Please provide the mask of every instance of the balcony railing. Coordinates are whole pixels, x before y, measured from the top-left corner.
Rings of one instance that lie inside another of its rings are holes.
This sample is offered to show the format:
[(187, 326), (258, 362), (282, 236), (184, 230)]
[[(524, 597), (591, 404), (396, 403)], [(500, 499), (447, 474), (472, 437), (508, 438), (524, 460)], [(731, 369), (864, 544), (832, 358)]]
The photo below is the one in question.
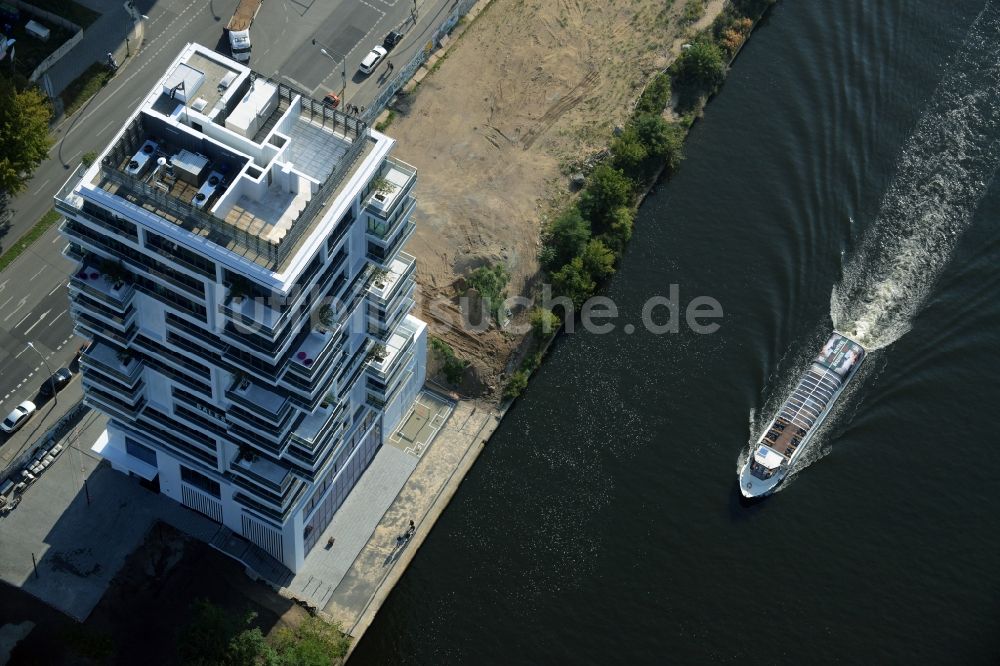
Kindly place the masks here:
[(86, 265), (80, 265), (70, 277), (70, 286), (77, 289), (119, 311), (124, 311), (130, 303), (135, 291), (133, 284), (123, 282), (116, 285), (106, 279), (97, 268)]

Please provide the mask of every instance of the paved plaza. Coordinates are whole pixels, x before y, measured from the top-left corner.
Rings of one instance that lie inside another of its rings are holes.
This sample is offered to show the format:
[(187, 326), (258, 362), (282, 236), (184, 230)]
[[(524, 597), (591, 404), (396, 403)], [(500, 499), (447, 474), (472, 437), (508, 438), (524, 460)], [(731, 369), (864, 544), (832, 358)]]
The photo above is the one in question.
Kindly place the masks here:
[[(82, 622), (96, 606), (129, 554), (135, 550), (158, 519), (235, 557), (286, 595), (324, 611), (355, 637), (359, 638), (470, 468), (499, 420), (494, 407), (471, 401), (454, 402), (439, 394), (424, 390), (387, 445), (382, 447), (308, 557), (303, 570), (295, 576), (214, 521), (140, 486), (137, 481), (114, 470), (90, 451), (90, 445), (106, 427), (106, 419), (92, 411), (62, 441), (67, 448), (27, 492), (19, 506), (0, 521), (0, 580), (24, 590)], [(416, 531), (402, 540), (412, 519)]]

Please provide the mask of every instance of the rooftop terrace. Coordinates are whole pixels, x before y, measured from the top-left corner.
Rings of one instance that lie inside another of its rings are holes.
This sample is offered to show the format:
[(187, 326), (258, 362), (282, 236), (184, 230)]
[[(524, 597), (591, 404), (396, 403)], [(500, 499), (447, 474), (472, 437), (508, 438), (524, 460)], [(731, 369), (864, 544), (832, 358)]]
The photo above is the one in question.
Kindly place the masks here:
[[(90, 186), (98, 187), (272, 271), (279, 273), (321, 220), (328, 207), (377, 144), (365, 122), (329, 108), (284, 84), (263, 77), (198, 45), (189, 45), (148, 97), (91, 174)], [(58, 198), (70, 199), (66, 190)]]

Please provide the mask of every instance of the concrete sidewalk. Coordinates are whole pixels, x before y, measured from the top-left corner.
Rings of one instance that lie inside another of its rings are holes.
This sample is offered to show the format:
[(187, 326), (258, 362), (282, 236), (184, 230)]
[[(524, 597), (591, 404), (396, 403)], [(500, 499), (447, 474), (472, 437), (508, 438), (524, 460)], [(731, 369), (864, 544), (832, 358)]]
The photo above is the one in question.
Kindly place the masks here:
[[(461, 401), (456, 406), (449, 420), (437, 435), (382, 516), (370, 537), (332, 592), (323, 610), (353, 636), (355, 645), (369, 625), (391, 589), (403, 574), (410, 561), (484, 447), (484, 443), (499, 424), (499, 413), (494, 406), (473, 401)], [(410, 520), (415, 520), (416, 530), (412, 537), (400, 544), (396, 538), (405, 532)]]
[(203, 541), (210, 542), (219, 529), (219, 525), (163, 496), (152, 493), (101, 461), (88, 448), (106, 426), (106, 418), (91, 411), (83, 422), (61, 441), (66, 448), (55, 461), (26, 492), (19, 506), (0, 520), (0, 580), (24, 590), (77, 620), (84, 621), (101, 598), (129, 554), (133, 552), (156, 521), (161, 520)]

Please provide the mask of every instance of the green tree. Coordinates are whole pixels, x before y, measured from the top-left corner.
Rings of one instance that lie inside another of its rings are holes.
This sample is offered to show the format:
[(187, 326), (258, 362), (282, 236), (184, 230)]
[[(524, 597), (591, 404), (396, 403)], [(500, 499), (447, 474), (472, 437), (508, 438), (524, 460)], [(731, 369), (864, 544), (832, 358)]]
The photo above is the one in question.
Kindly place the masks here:
[(272, 643), (278, 656), (277, 663), (286, 666), (330, 666), (333, 659), (345, 656), (350, 645), (350, 637), (344, 634), (338, 625), (328, 623), (317, 617), (311, 616), (294, 629), (284, 627), (275, 631)]
[(609, 225), (612, 212), (617, 208), (631, 204), (633, 195), (633, 182), (621, 171), (605, 163), (596, 167), (591, 174), (586, 187), (581, 196), (579, 206), (581, 214), (590, 221), (593, 231), (597, 232), (605, 230)]
[(704, 39), (693, 42), (689, 49), (684, 50), (673, 66), (678, 82), (701, 90), (708, 93), (714, 92), (725, 78), (725, 64), (721, 49), (714, 42)]
[(596, 285), (592, 277), (583, 265), (582, 257), (575, 257), (558, 271), (552, 275), (553, 286), (557, 294), (564, 295), (570, 298), (576, 307), (580, 307), (594, 292)]
[(19, 92), (8, 78), (0, 76), (0, 191), (15, 194), (23, 190), (32, 173), (46, 156), (52, 144), (48, 124), (51, 118), (51, 108), (44, 95), (36, 88), (27, 88)]
[(542, 307), (536, 307), (531, 311), (530, 318), (533, 335), (539, 340), (543, 340), (557, 330), (561, 323), (560, 317), (550, 310)]
[(614, 273), (615, 253), (610, 249), (599, 239), (592, 239), (588, 244), (581, 257), (583, 267), (592, 278), (599, 280), (606, 278)]
[(232, 638), (227, 648), (226, 661), (226, 666), (269, 666), (279, 664), (277, 652), (268, 644), (264, 635), (259, 627), (253, 627), (242, 631)]
[(654, 163), (654, 168), (664, 162), (669, 174), (675, 172), (683, 158), (684, 131), (680, 126), (666, 121), (660, 116), (647, 115), (637, 118), (631, 125), (632, 130), (637, 138), (638, 142), (645, 148), (648, 160)]
[(182, 661), (190, 666), (217, 666), (225, 664), (229, 643), (240, 627), (239, 621), (226, 614), (223, 609), (204, 599), (198, 599), (194, 605), (190, 622), (182, 631), (177, 645)]
[(547, 248), (551, 248), (552, 252), (547, 256), (543, 256), (543, 266), (547, 269), (561, 266), (580, 254), (591, 236), (590, 224), (584, 219), (576, 206), (572, 206), (560, 214), (556, 219), (552, 221), (545, 235), (544, 241)]

